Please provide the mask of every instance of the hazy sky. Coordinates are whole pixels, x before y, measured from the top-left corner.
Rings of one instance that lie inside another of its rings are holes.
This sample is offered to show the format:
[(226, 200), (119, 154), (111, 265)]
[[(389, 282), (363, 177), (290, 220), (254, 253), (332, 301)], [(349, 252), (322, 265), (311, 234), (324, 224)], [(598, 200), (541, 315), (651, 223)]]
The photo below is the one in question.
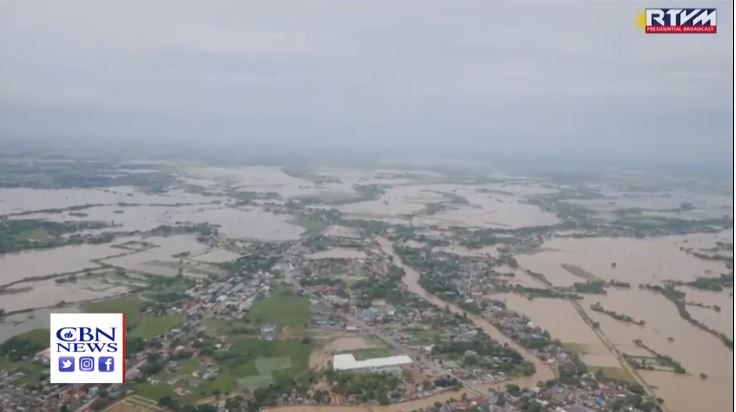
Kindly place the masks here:
[(610, 158), (728, 165), (732, 159), (732, 2), (695, 1), (667, 5), (718, 7), (718, 35), (645, 35), (636, 24), (636, 15), (644, 7), (662, 6), (663, 2), (604, 1), (414, 2), (173, 2), (0, 3), (0, 139), (86, 138), (98, 142), (162, 142), (255, 151), (262, 146), (354, 151), (516, 154), (554, 156), (567, 153), (586, 159)]

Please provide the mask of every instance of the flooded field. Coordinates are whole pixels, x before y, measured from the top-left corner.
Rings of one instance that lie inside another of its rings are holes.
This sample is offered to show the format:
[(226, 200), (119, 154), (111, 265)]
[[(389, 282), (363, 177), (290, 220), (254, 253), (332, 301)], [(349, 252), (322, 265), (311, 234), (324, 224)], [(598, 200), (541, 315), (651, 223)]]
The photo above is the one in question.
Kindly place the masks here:
[(194, 235), (176, 235), (168, 237), (150, 237), (143, 240), (154, 245), (145, 250), (103, 260), (104, 263), (123, 268), (133, 273), (173, 277), (179, 274), (194, 277), (203, 277), (209, 274), (223, 274), (222, 270), (212, 265), (202, 262), (192, 262), (187, 258), (191, 255), (204, 255), (208, 249), (206, 245), (199, 243)]
[(0, 255), (0, 285), (9, 283), (32, 277), (39, 277), (64, 273), (81, 271), (85, 269), (98, 268), (98, 264), (91, 261), (95, 259), (99, 259), (124, 252), (107, 244), (99, 245), (84, 245), (67, 246), (43, 250), (32, 250)]
[(285, 198), (302, 197), (319, 197), (323, 196), (334, 199), (355, 197), (356, 193), (352, 190), (351, 186), (340, 182), (320, 183), (314, 183), (304, 179), (288, 175), (280, 167), (258, 166), (247, 166), (249, 167), (229, 168), (210, 167), (192, 168), (187, 171), (190, 176), (201, 181), (214, 181), (218, 184), (236, 190), (269, 193), (267, 192), (277, 193)]
[(44, 328), (49, 328), (50, 318), (50, 313), (80, 312), (78, 308), (74, 306), (66, 306), (57, 308), (43, 308), (25, 312), (9, 315), (0, 319), (0, 343), (12, 337), (35, 329)]
[[(682, 364), (688, 373), (680, 376), (671, 372), (647, 371), (640, 371), (643, 378), (651, 385), (655, 387), (655, 393), (664, 399), (669, 410), (678, 412), (699, 411), (722, 411), (731, 409), (732, 372), (733, 352), (715, 337), (695, 327), (680, 317), (674, 305), (661, 295), (642, 290), (633, 289), (613, 289), (605, 296), (586, 296), (583, 306), (589, 316), (600, 323), (600, 329), (616, 346), (622, 352), (632, 354), (641, 354), (632, 344), (634, 339), (640, 339), (645, 344), (660, 353), (670, 356)], [(625, 323), (589, 309), (590, 304), (599, 302), (608, 310), (628, 315), (637, 320), (646, 321), (646, 326), (641, 326)], [(707, 374), (706, 380), (699, 377), (700, 372)]]
[(297, 239), (306, 229), (290, 222), (291, 216), (283, 214), (279, 215), (254, 208), (221, 208), (203, 208), (194, 213), (189, 214), (185, 216), (181, 216), (179, 220), (197, 223), (208, 223), (219, 226), (218, 232), (229, 238), (244, 238), (271, 241), (279, 241)]
[(683, 236), (673, 236), (642, 239), (626, 238), (586, 238), (582, 239), (558, 238), (546, 241), (537, 253), (521, 255), (516, 258), (521, 267), (537, 272), (544, 273), (548, 280), (557, 286), (568, 286), (585, 280), (577, 269), (581, 269), (605, 281), (614, 279), (635, 284), (660, 282), (667, 279), (687, 281), (693, 280), (697, 277), (719, 275), (727, 270), (724, 261), (707, 261), (687, 254), (679, 249), (680, 244), (688, 238)]
[(449, 245), (451, 246), (436, 247), (431, 250), (434, 251), (439, 251), (458, 255), (462, 256), (479, 257), (494, 257), (499, 255), (500, 253), (497, 245), (483, 247), (475, 249), (470, 249), (463, 246), (457, 245)]
[[(529, 226), (551, 225), (560, 222), (555, 216), (525, 202), (525, 195), (469, 185), (445, 184), (429, 184), (427, 185), (405, 185), (389, 187), (379, 199), (342, 205), (337, 209), (351, 217), (375, 219), (395, 223), (408, 224), (409, 220), (416, 226), (437, 226), (445, 228), (455, 226), (477, 228), (515, 228)], [(527, 188), (527, 193), (536, 193), (535, 188)], [(523, 186), (512, 188), (523, 193), (519, 188)]]
[(98, 233), (110, 231), (146, 231), (162, 225), (173, 225), (177, 222), (202, 210), (203, 206), (184, 206), (176, 207), (163, 205), (157, 206), (103, 206), (84, 209), (80, 211), (67, 211), (60, 213), (37, 213), (26, 215), (16, 216), (15, 219), (39, 219), (57, 222), (75, 221), (94, 222), (102, 222), (110, 226), (106, 228), (87, 230), (83, 233)]
[(713, 307), (706, 308), (688, 304), (687, 308), (689, 312), (693, 317), (710, 327), (729, 336), (733, 339), (734, 335), (734, 302), (732, 294), (733, 290), (729, 289), (719, 292), (701, 290), (693, 288), (686, 287), (679, 289), (686, 293), (686, 301), (712, 306), (717, 306), (717, 308)]
[(220, 263), (229, 262), (237, 259), (240, 255), (234, 252), (222, 249), (214, 249), (203, 254), (190, 256), (192, 260), (194, 260), (209, 263)]
[(0, 188), (0, 215), (38, 210), (67, 208), (73, 206), (99, 204), (137, 203), (138, 204), (166, 204), (210, 202), (214, 199), (197, 194), (176, 190), (161, 194), (149, 194), (139, 191), (134, 187), (118, 187), (94, 189), (40, 189), (18, 188)]
[(495, 298), (505, 301), (508, 308), (525, 315), (536, 325), (548, 331), (552, 337), (560, 340), (565, 347), (579, 353), (582, 361), (592, 369), (603, 368), (623, 369), (615, 357), (579, 315), (570, 302), (560, 299), (554, 299), (536, 298), (532, 300), (513, 293), (501, 295), (494, 295)]
[(0, 294), (0, 308), (8, 312), (56, 305), (61, 302), (70, 303), (92, 300), (124, 294), (129, 292), (133, 287), (140, 286), (140, 283), (130, 282), (111, 282), (106, 280), (104, 276), (78, 276), (76, 280), (68, 282), (58, 282), (54, 279), (19, 283)]
[[(696, 193), (681, 191), (674, 192), (666, 191), (650, 193), (646, 192), (633, 192), (605, 191), (602, 196), (592, 199), (570, 199), (569, 202), (581, 205), (594, 210), (605, 213), (620, 209), (642, 209), (648, 212), (662, 216), (679, 217), (685, 216), (696, 217), (720, 217), (724, 215), (732, 216), (732, 199), (730, 195)], [(683, 204), (689, 205), (692, 210), (682, 211)]]

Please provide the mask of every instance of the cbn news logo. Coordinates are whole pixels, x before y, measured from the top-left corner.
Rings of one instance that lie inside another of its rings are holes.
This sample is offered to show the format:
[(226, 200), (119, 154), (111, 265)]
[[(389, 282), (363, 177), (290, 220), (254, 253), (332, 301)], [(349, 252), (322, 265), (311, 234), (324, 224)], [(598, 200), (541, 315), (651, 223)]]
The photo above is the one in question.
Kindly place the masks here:
[(50, 347), (49, 351), (50, 383), (124, 383), (125, 367), (125, 318), (123, 313), (106, 314), (50, 313)]
[(710, 8), (701, 9), (697, 8), (670, 8), (666, 9), (654, 8), (647, 8), (640, 16), (640, 25), (644, 27), (645, 33), (652, 34), (696, 33), (705, 34), (713, 34), (717, 33), (717, 27), (716, 8)]

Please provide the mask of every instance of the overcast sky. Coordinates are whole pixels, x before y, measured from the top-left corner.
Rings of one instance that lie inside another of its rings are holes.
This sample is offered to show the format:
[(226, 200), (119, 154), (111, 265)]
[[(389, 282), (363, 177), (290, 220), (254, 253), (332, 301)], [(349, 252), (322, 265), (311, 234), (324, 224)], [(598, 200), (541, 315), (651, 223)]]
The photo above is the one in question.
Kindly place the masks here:
[(44, 139), (85, 138), (95, 142), (164, 142), (257, 151), (264, 146), (354, 151), (518, 154), (571, 155), (583, 159), (627, 159), (729, 165), (732, 160), (732, 2), (694, 1), (678, 5), (718, 7), (718, 35), (645, 35), (636, 23), (639, 10), (666, 3), (625, 1), (391, 2), (167, 2), (0, 3), (0, 139)]

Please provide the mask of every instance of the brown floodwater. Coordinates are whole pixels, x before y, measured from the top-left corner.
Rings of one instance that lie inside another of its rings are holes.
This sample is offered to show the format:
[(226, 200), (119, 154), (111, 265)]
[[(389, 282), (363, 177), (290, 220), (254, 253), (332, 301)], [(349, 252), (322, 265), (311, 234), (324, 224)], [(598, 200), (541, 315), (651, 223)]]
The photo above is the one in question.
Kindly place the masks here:
[[(630, 289), (611, 289), (606, 296), (586, 296), (582, 305), (591, 318), (600, 323), (600, 329), (621, 352), (632, 354), (641, 354), (631, 346), (634, 339), (640, 339), (648, 346), (660, 353), (670, 356), (680, 363), (688, 371), (688, 375), (678, 375), (668, 372), (640, 371), (641, 376), (653, 387), (656, 395), (664, 399), (668, 409), (677, 412), (701, 411), (706, 412), (726, 411), (732, 409), (733, 352), (717, 338), (695, 327), (680, 317), (674, 305), (661, 295), (636, 288)], [(637, 320), (645, 320), (646, 326), (640, 326), (622, 322), (600, 313), (590, 310), (590, 305), (599, 301), (606, 309), (630, 316)], [(708, 378), (704, 380), (699, 377), (700, 372), (707, 374)]]
[(581, 353), (581, 358), (588, 366), (609, 367), (621, 368), (619, 362), (587, 324), (568, 300), (537, 298), (530, 300), (525, 297), (512, 293), (499, 295), (493, 295), (494, 298), (505, 301), (508, 308), (514, 311), (526, 315), (534, 324), (547, 330), (553, 338), (559, 339), (564, 345), (571, 349)]
[(43, 250), (32, 250), (0, 255), (0, 285), (24, 279), (30, 277), (35, 277), (79, 271), (100, 266), (90, 261), (121, 253), (120, 249), (113, 248), (109, 245), (86, 245), (67, 246)]
[(568, 286), (584, 280), (562, 267), (563, 263), (575, 265), (603, 280), (613, 279), (630, 282), (634, 284), (649, 283), (658, 283), (667, 279), (688, 281), (700, 276), (713, 276), (727, 271), (723, 261), (706, 261), (685, 253), (679, 249), (685, 236), (640, 239), (628, 238), (586, 238), (582, 239), (564, 238), (555, 238), (544, 242), (539, 253), (520, 255), (516, 258), (521, 267), (542, 273), (556, 286)]

